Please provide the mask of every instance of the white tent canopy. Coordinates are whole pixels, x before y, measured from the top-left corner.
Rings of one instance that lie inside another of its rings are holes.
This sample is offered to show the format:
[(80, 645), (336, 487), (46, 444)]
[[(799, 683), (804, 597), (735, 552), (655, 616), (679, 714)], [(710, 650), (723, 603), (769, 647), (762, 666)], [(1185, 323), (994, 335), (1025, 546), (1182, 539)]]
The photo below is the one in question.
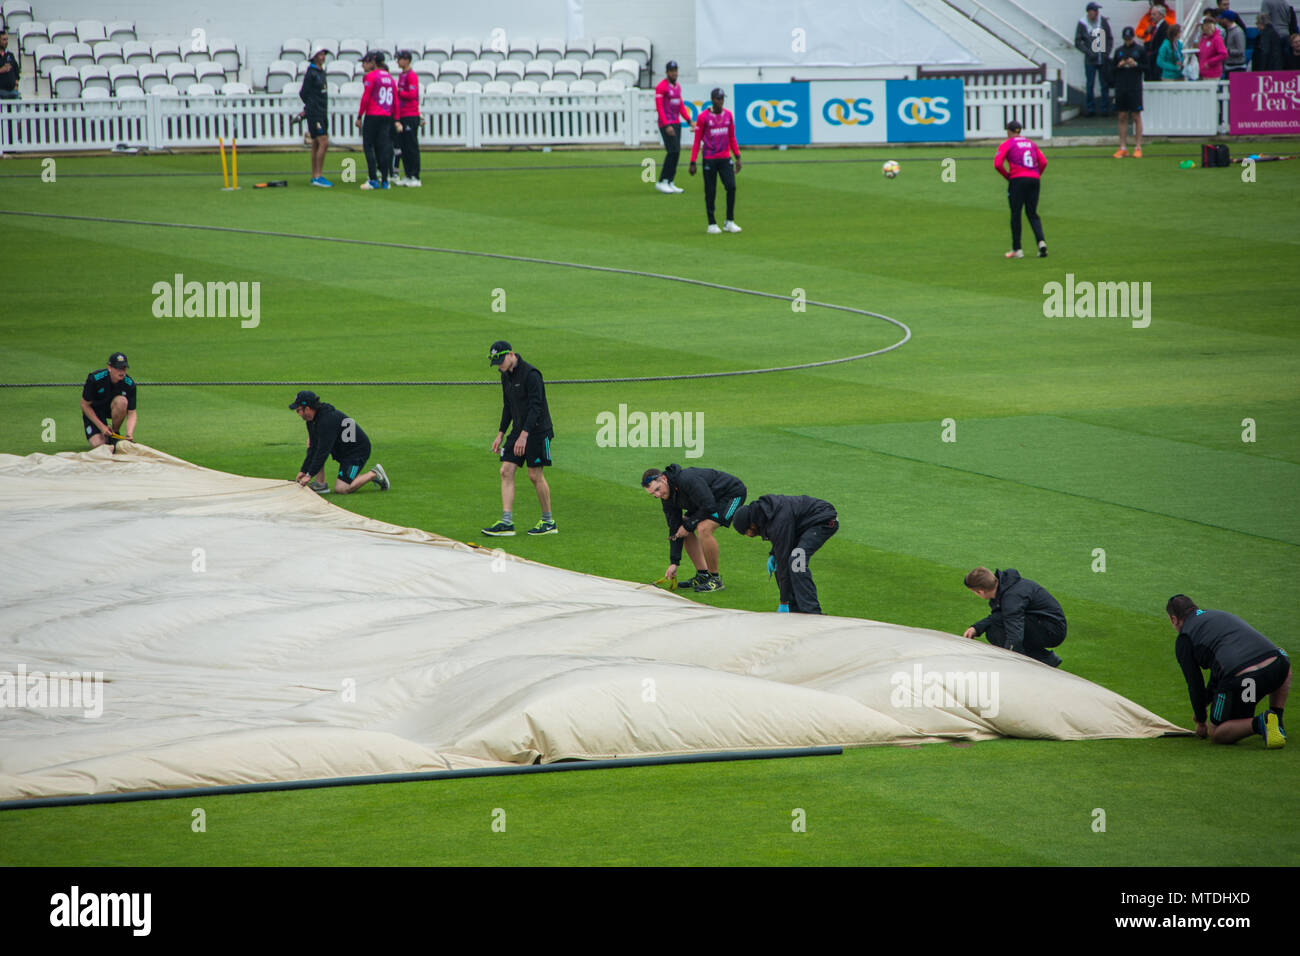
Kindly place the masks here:
[(557, 569), (357, 516), (290, 482), (234, 476), (198, 467), (137, 444), (80, 453), (0, 457), (0, 513), (10, 558), (0, 589), (0, 799), (284, 781), (584, 759), (1010, 736), (1061, 739), (1156, 736), (1178, 728), (1104, 688), (997, 648), (938, 632), (857, 619), (766, 614), (711, 608), (656, 589)]

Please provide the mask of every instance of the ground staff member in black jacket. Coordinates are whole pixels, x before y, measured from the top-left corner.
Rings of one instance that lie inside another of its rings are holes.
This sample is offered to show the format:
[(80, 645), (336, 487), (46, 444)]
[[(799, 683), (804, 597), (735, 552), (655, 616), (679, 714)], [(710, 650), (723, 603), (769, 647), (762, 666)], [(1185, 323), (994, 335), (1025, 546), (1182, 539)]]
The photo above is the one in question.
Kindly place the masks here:
[(539, 522), (527, 532), (533, 536), (559, 533), (551, 509), (550, 490), (542, 470), (551, 464), (551, 444), (554, 434), (541, 372), (523, 360), (506, 341), (499, 340), (491, 346), (489, 354), (490, 365), (499, 367), (502, 376), (503, 406), (498, 433), (492, 444), (492, 452), (500, 456), (502, 517), (496, 524), (482, 530), (483, 534), (493, 536), (514, 536), (513, 511), (516, 469), (526, 463), (529, 478), (535, 487), (542, 513)]
[(303, 79), (299, 95), (304, 104), (303, 117), (312, 140), (311, 149), (311, 184), (320, 187), (332, 187), (333, 183), (323, 177), (324, 158), (329, 144), (328, 127), (328, 91), (326, 77), (323, 67), (328, 51), (321, 49), (314, 53)]
[(1016, 569), (992, 571), (984, 567), (977, 567), (966, 575), (963, 583), (978, 596), (989, 601), (990, 614), (965, 631), (964, 636), (969, 639), (986, 633), (989, 643), (1026, 655), (1054, 667), (1061, 665), (1061, 658), (1049, 649), (1062, 644), (1066, 634), (1066, 619), (1058, 601), (1036, 582), (1021, 577)]
[[(1257, 733), (1271, 750), (1284, 747), (1286, 740), (1282, 717), (1292, 677), (1288, 655), (1240, 618), (1222, 611), (1199, 609), (1189, 597), (1179, 594), (1167, 601), (1166, 612), (1178, 635), (1174, 650), (1186, 681), (1195, 718), (1197, 736), (1227, 745)], [(1254, 715), (1256, 704), (1266, 695), (1270, 706), (1261, 715)], [(1208, 688), (1200, 671), (1211, 670)]]
[(740, 507), (734, 516), (733, 525), (736, 531), (749, 537), (759, 536), (771, 543), (768, 571), (776, 574), (780, 596), (779, 612), (822, 614), (809, 566), (812, 555), (839, 529), (836, 509), (826, 501), (807, 496), (764, 495), (751, 504)]
[(666, 579), (676, 577), (684, 546), (697, 570), (696, 576), (682, 584), (700, 592), (719, 591), (725, 588), (719, 573), (719, 549), (715, 534), (716, 528), (730, 526), (731, 520), (747, 495), (746, 485), (733, 475), (712, 469), (696, 468), (683, 469), (671, 463), (663, 472), (652, 468), (643, 473), (641, 484), (648, 494), (661, 500), (669, 530), (670, 564), (665, 574)]
[(381, 465), (376, 464), (372, 470), (360, 473), (371, 453), (370, 441), (358, 424), (333, 406), (323, 402), (313, 391), (301, 390), (290, 407), (307, 423), (308, 449), (296, 480), (301, 485), (308, 485), (320, 494), (329, 492), (323, 473), (326, 462), (331, 455), (340, 465), (334, 493), (345, 494), (356, 491), (373, 480), (382, 492), (388, 490), (390, 483)]

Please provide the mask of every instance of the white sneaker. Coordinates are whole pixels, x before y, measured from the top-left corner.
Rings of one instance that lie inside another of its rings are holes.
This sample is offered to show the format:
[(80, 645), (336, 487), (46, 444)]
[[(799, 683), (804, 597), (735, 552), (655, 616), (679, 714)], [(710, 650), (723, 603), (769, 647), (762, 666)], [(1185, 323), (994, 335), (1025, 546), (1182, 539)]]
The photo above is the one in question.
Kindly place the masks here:
[(671, 194), (672, 190), (668, 183), (661, 181), (656, 182), (654, 189), (662, 193)]
[(721, 234), (722, 230), (715, 222), (714, 224), (710, 224), (706, 230), (708, 234)]
[(668, 185), (671, 192), (676, 194), (680, 194), (685, 192), (684, 188), (679, 187), (673, 182), (669, 182)]
[(401, 184), (408, 187), (418, 188), (422, 186), (421, 180), (417, 178), (408, 178)]
[(359, 188), (366, 191), (379, 189), (379, 187), (377, 182), (373, 180), (369, 180), (366, 182), (361, 184)]
[(404, 181), (402, 176), (398, 174), (391, 174), (389, 180), (392, 185), (403, 185)]
[(724, 231), (732, 233), (738, 233), (742, 231), (742, 229), (732, 221), (726, 221), (723, 227)]

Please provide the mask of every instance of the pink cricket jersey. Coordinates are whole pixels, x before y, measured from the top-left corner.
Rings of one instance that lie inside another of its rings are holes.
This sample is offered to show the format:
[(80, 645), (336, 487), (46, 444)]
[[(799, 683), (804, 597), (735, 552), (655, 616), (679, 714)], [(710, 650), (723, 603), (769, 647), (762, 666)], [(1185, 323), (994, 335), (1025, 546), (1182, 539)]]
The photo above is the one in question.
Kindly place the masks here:
[(364, 89), (359, 112), (360, 116), (378, 116), (391, 117), (395, 115), (396, 101), (396, 84), (391, 74), (385, 69), (376, 69), (370, 71), (364, 78)]
[(419, 77), (413, 69), (400, 74), (397, 80), (397, 97), (399, 109), (398, 114), (399, 118), (418, 117), (420, 112), (419, 103)]
[(734, 118), (730, 110), (724, 109), (719, 113), (714, 113), (711, 107), (700, 113), (696, 124), (691, 156), (691, 163), (695, 162), (703, 142), (705, 160), (724, 158), (740, 152), (736, 139)]
[(689, 121), (689, 117), (685, 109), (680, 84), (670, 83), (666, 77), (656, 86), (655, 99), (658, 116), (658, 126), (678, 125), (681, 120)]
[[(1009, 180), (1016, 178), (1039, 178), (1048, 161), (1040, 150), (1030, 139), (1020, 136), (1006, 139), (999, 147), (994, 160), (994, 167), (1003, 177)], [(1010, 163), (1010, 173), (1004, 167), (1004, 163)]]

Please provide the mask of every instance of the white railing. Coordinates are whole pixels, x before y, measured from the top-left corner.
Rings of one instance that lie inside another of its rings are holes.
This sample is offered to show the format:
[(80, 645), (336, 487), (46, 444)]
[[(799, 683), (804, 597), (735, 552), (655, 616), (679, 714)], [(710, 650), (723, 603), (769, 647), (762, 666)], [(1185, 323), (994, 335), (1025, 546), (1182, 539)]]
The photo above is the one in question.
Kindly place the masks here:
[(1051, 140), (1053, 130), (1053, 107), (1052, 84), (1049, 80), (1032, 85), (964, 86), (964, 99), (966, 136), (971, 139), (1004, 137), (1006, 123), (1015, 118), (1022, 124), (1022, 131), (1027, 137)]
[(1143, 130), (1146, 135), (1185, 135), (1212, 136), (1228, 132), (1228, 83), (1217, 80), (1192, 81), (1170, 81), (1145, 84), (1143, 92)]
[[(948, 4), (972, 22), (986, 29), (1028, 59), (1048, 67), (1047, 60), (1053, 61), (1057, 79), (1061, 84), (1060, 100), (1065, 103), (1067, 96), (1067, 79), (1068, 67), (1063, 57), (1032, 37), (1019, 27), (999, 15), (978, 0), (945, 0)], [(1010, 31), (1015, 37), (1008, 37), (984, 24), (980, 23), (978, 18), (982, 14), (995, 21), (1005, 30)], [(969, 13), (962, 9), (959, 3), (969, 3), (974, 9), (974, 13)], [(1012, 42), (1013, 38), (1018, 40), (1020, 45)], [(1059, 31), (1051, 31), (1059, 36)]]

